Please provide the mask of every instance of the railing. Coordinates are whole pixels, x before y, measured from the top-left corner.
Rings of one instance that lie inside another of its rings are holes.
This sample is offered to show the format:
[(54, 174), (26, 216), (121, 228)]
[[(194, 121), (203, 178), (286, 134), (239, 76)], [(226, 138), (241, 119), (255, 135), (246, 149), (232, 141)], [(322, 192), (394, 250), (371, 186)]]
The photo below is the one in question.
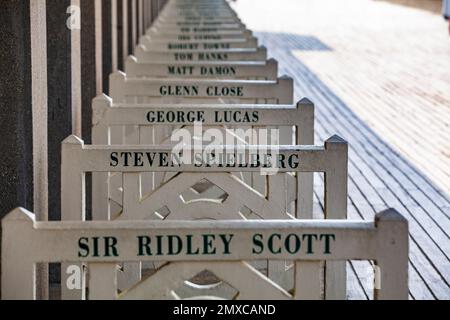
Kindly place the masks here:
[[(205, 222), (183, 221), (167, 222), (129, 221), (90, 222), (36, 222), (33, 214), (23, 209), (16, 209), (2, 220), (2, 299), (36, 299), (35, 264), (39, 262), (67, 262), (76, 261), (96, 267), (94, 272), (101, 273), (101, 278), (91, 273), (89, 283), (89, 299), (145, 299), (179, 298), (176, 287), (202, 271), (208, 270), (220, 277), (238, 291), (236, 299), (299, 299), (308, 298), (310, 277), (319, 278), (315, 268), (308, 272), (307, 264), (323, 260), (328, 261), (357, 260), (374, 260), (379, 269), (379, 288), (375, 290), (375, 299), (408, 299), (407, 275), (408, 263), (408, 225), (406, 220), (394, 210), (388, 210), (378, 214), (374, 222), (354, 221), (317, 221), (313, 220), (263, 221), (223, 221)], [(297, 271), (298, 262), (303, 261), (303, 272), (295, 272), (295, 290), (290, 293), (256, 271), (247, 262), (260, 259), (293, 260)], [(155, 275), (149, 276), (130, 289), (118, 295), (115, 263), (127, 261), (162, 261), (168, 261)]]

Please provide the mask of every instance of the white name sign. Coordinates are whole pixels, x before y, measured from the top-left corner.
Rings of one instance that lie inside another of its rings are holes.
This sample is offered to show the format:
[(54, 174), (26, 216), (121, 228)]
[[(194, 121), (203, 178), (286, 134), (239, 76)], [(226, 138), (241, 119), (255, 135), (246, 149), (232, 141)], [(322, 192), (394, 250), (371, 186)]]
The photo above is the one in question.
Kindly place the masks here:
[(212, 62), (208, 61), (202, 62), (166, 62), (142, 63), (138, 62), (137, 58), (131, 56), (126, 60), (125, 71), (128, 77), (151, 77), (156, 78), (160, 77), (173, 78), (205, 78), (219, 79), (268, 80), (276, 80), (278, 71), (278, 62), (274, 59), (270, 59), (266, 61), (232, 62), (225, 61), (219, 62)]
[[(115, 221), (103, 222), (36, 222), (33, 214), (23, 209), (17, 209), (2, 219), (2, 299), (34, 299), (36, 295), (34, 272), (34, 265), (38, 262), (70, 262), (113, 263), (127, 261), (233, 261), (266, 259), (277, 260), (375, 260), (380, 269), (380, 289), (375, 290), (375, 297), (382, 299), (408, 299), (407, 273), (408, 265), (408, 225), (406, 220), (393, 210), (388, 210), (377, 215), (375, 222), (351, 221), (317, 221), (311, 220), (259, 221), (225, 221), (203, 222), (184, 221), (176, 222)], [(108, 288), (116, 281), (111, 277), (111, 283), (95, 283)], [(298, 277), (295, 286), (301, 288), (302, 281), (307, 280)], [(94, 293), (94, 283), (90, 286)], [(112, 296), (117, 294), (111, 291)]]
[(267, 60), (267, 51), (266, 47), (217, 50), (212, 50), (206, 51), (206, 50), (186, 52), (180, 51), (173, 51), (163, 50), (159, 51), (148, 48), (142, 45), (136, 46), (135, 55), (139, 62), (172, 61), (179, 61), (183, 62), (194, 61), (263, 61)]

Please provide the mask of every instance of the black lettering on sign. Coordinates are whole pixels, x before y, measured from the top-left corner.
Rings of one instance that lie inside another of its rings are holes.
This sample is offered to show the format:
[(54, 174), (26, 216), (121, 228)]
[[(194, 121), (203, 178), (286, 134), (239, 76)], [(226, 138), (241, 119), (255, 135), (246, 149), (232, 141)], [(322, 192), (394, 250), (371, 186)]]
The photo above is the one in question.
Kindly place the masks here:
[(193, 59), (193, 54), (191, 53), (174, 53), (174, 59), (177, 61), (192, 61)]
[(182, 254), (189, 255), (213, 255), (218, 254), (223, 255), (227, 255), (231, 254), (230, 246), (234, 235), (232, 234), (203, 234), (197, 237), (190, 235), (181, 236), (177, 235), (166, 235), (146, 236), (142, 235), (137, 237), (138, 242), (137, 255), (140, 256), (147, 256), (178, 255)]
[(155, 166), (167, 168), (168, 167), (179, 167), (182, 162), (181, 161), (180, 156), (174, 153), (160, 152), (112, 152), (110, 155), (110, 166), (113, 167), (121, 166), (124, 167), (151, 167)]
[(110, 156), (110, 166), (112, 167), (116, 167), (118, 164), (118, 153), (116, 152), (112, 152)]
[(213, 67), (201, 66), (200, 69), (200, 74), (204, 76), (211, 76), (216, 75), (227, 76), (236, 75), (236, 68), (231, 66), (219, 66)]
[[(273, 156), (269, 154), (251, 154), (248, 159), (244, 159), (241, 154), (230, 153), (218, 154), (217, 157), (212, 154), (205, 154), (212, 157), (212, 159), (202, 159), (203, 153), (195, 153), (194, 167), (209, 167), (213, 164), (220, 168), (232, 168), (236, 167), (245, 168), (249, 167), (254, 168), (266, 168), (274, 166), (281, 169), (297, 170), (300, 164), (300, 159), (299, 154), (294, 153), (290, 154), (277, 154)], [(168, 167), (180, 167), (183, 163), (179, 154), (163, 152), (111, 152), (109, 162), (111, 168), (119, 167), (151, 167), (155, 166), (167, 168)], [(154, 114), (149, 114), (148, 117), (153, 120), (152, 117), (158, 117)], [(216, 115), (216, 120), (220, 120)], [(202, 157), (197, 158), (198, 154)], [(227, 156), (226, 160), (223, 156)], [(231, 159), (232, 156), (235, 160)]]
[(230, 43), (204, 43), (203, 45), (203, 49), (207, 50), (216, 49), (230, 49), (231, 46)]
[(168, 43), (167, 48), (170, 50), (197, 50), (198, 48), (198, 43)]
[(197, 96), (199, 92), (198, 90), (198, 86), (181, 86), (177, 85), (173, 86), (169, 85), (164, 85), (160, 87), (159, 91), (161, 96)]
[(242, 97), (243, 95), (243, 87), (228, 87), (208, 86), (206, 92), (208, 96), (229, 97)]
[(215, 122), (220, 123), (228, 123), (232, 122), (237, 123), (257, 123), (259, 120), (259, 112), (257, 111), (248, 112), (248, 111), (243, 112), (241, 111), (215, 111)]
[(193, 28), (193, 31), (196, 32), (218, 32), (218, 29), (216, 28)]
[(168, 66), (168, 74), (171, 75), (191, 75), (193, 74), (194, 66), (189, 66), (186, 65), (182, 66)]
[(292, 233), (287, 235), (283, 235), (279, 233), (273, 233), (265, 239), (263, 234), (254, 234), (252, 238), (252, 245), (253, 243), (252, 253), (258, 255), (263, 253), (266, 249), (271, 253), (276, 255), (288, 253), (294, 255), (302, 251), (306, 254), (314, 254), (318, 253), (327, 254), (331, 254), (332, 249), (331, 242), (336, 240), (336, 236), (333, 234), (298, 234)]
[(182, 110), (174, 111), (167, 111), (160, 110), (156, 111), (149, 111), (147, 114), (147, 121), (150, 123), (186, 123), (203, 122), (205, 121), (204, 116), (204, 111), (180, 111)]
[(300, 161), (298, 154), (292, 154), (287, 157), (283, 154), (278, 154), (277, 168), (285, 169), (288, 168), (293, 169), (297, 169), (299, 165)]
[(226, 53), (216, 53), (213, 52), (209, 53), (199, 53), (198, 56), (198, 60), (203, 61), (221, 61), (228, 60), (228, 54)]
[(194, 35), (194, 39), (197, 40), (220, 40), (223, 38), (219, 35), (214, 35), (210, 34), (212, 35)]
[(118, 241), (116, 237), (110, 236), (105, 236), (103, 237), (91, 237), (93, 238), (83, 237), (79, 238), (78, 243), (78, 257), (83, 258), (90, 257), (118, 257), (119, 253), (117, 247)]

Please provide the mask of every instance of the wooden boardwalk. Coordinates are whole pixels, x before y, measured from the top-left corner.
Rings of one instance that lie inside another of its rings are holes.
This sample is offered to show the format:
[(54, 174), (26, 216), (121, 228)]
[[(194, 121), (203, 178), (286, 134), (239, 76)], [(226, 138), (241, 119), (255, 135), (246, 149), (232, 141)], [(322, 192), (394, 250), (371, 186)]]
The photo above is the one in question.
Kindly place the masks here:
[[(355, 219), (372, 219), (375, 213), (388, 207), (394, 207), (410, 221), (410, 299), (450, 299), (450, 198), (447, 193), (450, 189), (450, 99), (450, 41), (445, 24), (441, 17), (424, 11), (368, 0), (329, 1), (287, 0), (283, 1), (239, 0), (234, 6), (243, 21), (269, 49), (269, 54), (280, 61), (280, 74), (287, 74), (294, 78), (296, 98), (306, 96), (316, 103), (316, 143), (320, 142), (336, 132), (349, 142), (349, 217)], [(350, 299), (364, 299), (371, 296), (370, 262), (353, 262), (348, 265), (350, 283), (348, 295)], [(321, 215), (322, 193), (316, 187), (316, 214)], [(323, 182), (319, 174), (314, 181), (318, 186)]]

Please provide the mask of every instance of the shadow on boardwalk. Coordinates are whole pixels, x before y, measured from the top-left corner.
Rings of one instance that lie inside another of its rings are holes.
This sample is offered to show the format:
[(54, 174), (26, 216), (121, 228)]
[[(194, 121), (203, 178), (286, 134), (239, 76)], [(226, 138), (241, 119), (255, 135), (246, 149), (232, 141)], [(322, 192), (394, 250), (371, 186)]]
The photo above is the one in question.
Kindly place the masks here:
[[(409, 220), (410, 228), (410, 299), (450, 299), (450, 198), (439, 189), (412, 164), (400, 155), (353, 113), (347, 105), (292, 53), (292, 51), (328, 51), (333, 50), (317, 38), (307, 35), (303, 36), (281, 33), (271, 33), (259, 32), (255, 34), (263, 44), (269, 48), (269, 55), (277, 59), (279, 63), (280, 74), (287, 74), (294, 79), (296, 99), (306, 96), (316, 104), (316, 143), (323, 141), (333, 134), (337, 133), (349, 142), (349, 219), (373, 219), (374, 213), (389, 207), (395, 208)], [(370, 281), (371, 265), (367, 262), (352, 262), (349, 266), (349, 298), (365, 299), (371, 296)], [(320, 210), (322, 203), (321, 189), (316, 187), (316, 209)], [(315, 183), (320, 185), (322, 177), (317, 175)]]

